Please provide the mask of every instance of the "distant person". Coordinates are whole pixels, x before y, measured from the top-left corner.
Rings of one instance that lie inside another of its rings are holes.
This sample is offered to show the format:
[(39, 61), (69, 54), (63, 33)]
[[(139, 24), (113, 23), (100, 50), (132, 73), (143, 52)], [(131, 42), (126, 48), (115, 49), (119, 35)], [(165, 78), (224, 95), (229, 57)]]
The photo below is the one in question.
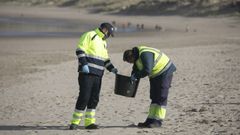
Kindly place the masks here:
[(131, 24), (131, 22), (128, 22), (127, 25), (128, 28), (130, 28)]
[(144, 30), (144, 24), (141, 24), (141, 30)]
[(112, 21), (112, 24), (115, 28), (116, 26), (116, 21)]
[(162, 27), (158, 25), (155, 25), (155, 30), (160, 31), (162, 30)]
[(99, 100), (99, 95), (101, 87), (101, 82), (105, 67), (109, 71), (115, 74), (119, 71), (114, 67), (109, 58), (107, 49), (107, 45), (106, 41), (110, 36), (114, 37), (114, 28), (111, 24), (107, 23), (102, 23), (99, 28), (85, 33), (80, 37), (79, 43), (77, 47), (76, 54), (77, 55), (79, 64), (78, 69), (79, 74), (78, 78), (79, 86), (79, 90), (80, 90), (71, 122), (70, 129), (72, 130), (77, 128), (85, 112), (85, 129), (97, 129), (98, 125), (95, 124), (96, 120), (95, 115), (95, 110), (98, 104)]
[(137, 31), (138, 30), (140, 30), (140, 25), (138, 23), (136, 26)]
[(133, 64), (133, 69), (131, 75), (131, 80), (132, 82), (137, 80), (138, 79), (148, 76), (150, 81), (150, 94), (151, 102), (149, 110), (147, 119), (142, 123), (138, 123), (138, 127), (145, 128), (150, 128), (161, 127), (163, 120), (165, 119), (167, 102), (169, 88), (171, 87), (171, 83), (173, 75), (173, 74), (176, 70), (175, 66), (169, 58), (169, 57), (159, 50), (157, 49), (145, 46), (138, 46), (130, 50), (126, 50), (123, 55), (123, 61)]

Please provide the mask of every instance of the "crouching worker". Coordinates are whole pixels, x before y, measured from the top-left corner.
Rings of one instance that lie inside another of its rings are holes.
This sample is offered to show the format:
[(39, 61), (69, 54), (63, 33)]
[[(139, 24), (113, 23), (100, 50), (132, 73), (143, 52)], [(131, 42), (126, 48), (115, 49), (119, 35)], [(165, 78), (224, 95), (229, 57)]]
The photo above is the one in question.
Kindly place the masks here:
[(175, 66), (169, 58), (164, 53), (157, 49), (144, 46), (138, 46), (140, 47), (135, 47), (131, 50), (126, 50), (123, 55), (123, 61), (134, 64), (131, 76), (131, 81), (135, 81), (146, 76), (148, 76), (150, 81), (150, 94), (151, 102), (147, 119), (142, 123), (138, 123), (138, 127), (144, 128), (148, 128), (161, 127), (162, 123), (165, 118), (166, 114), (166, 108), (169, 88), (171, 87), (171, 83), (173, 75), (173, 72), (177, 70)]

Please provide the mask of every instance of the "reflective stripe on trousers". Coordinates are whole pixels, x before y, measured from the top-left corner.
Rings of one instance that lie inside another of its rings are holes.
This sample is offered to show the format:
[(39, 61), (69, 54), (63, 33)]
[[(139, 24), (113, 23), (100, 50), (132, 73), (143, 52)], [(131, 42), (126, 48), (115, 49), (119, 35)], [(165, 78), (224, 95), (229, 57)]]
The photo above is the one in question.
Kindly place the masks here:
[(96, 122), (95, 113), (95, 109), (87, 109), (85, 113), (85, 126), (88, 126), (95, 123)]
[(151, 104), (149, 110), (148, 118), (159, 120), (161, 120), (165, 119), (166, 113), (166, 107), (165, 106), (161, 106), (157, 104)]
[(76, 111), (74, 112), (72, 117), (71, 124), (79, 125), (83, 115), (83, 111), (78, 110), (74, 110)]

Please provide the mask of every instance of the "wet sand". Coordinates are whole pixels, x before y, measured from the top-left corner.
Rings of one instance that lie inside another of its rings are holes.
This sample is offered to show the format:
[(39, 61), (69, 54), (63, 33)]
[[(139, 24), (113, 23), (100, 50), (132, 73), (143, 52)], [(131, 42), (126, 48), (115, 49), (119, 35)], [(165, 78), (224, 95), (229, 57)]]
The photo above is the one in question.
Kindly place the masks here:
[(206, 135), (213, 134), (231, 134), (236, 135), (240, 134), (240, 90), (240, 30), (239, 19), (232, 17), (200, 18), (202, 17), (189, 18), (174, 16), (138, 16), (134, 17), (130, 16), (114, 16), (94, 14), (89, 14), (85, 11), (63, 8), (0, 7), (0, 15), (11, 16), (15, 17), (21, 15), (31, 18), (49, 18), (73, 20), (75, 21), (79, 18), (96, 26), (103, 21), (115, 21), (121, 23), (131, 22), (134, 24), (141, 23), (145, 24), (146, 29), (153, 29), (156, 24), (162, 25), (163, 31), (145, 31), (133, 33), (119, 33), (113, 38), (109, 39), (109, 51), (112, 62), (116, 65), (121, 74), (129, 75), (131, 70), (131, 65), (122, 62), (122, 53), (124, 50), (140, 44), (144, 44), (161, 49), (171, 58), (176, 65), (178, 69), (174, 76), (172, 87), (170, 90), (167, 112), (167, 117), (162, 128), (156, 129), (141, 129), (134, 127), (138, 122), (142, 122), (147, 117), (147, 113), (150, 102), (149, 97), (149, 82), (147, 78), (142, 79), (135, 99), (114, 95), (114, 75), (105, 71), (99, 105), (97, 109), (97, 122), (102, 127), (98, 130), (91, 131), (83, 129), (82, 124), (79, 130), (73, 131), (66, 130), (74, 108), (78, 92), (77, 75), (77, 61), (75, 55), (75, 48), (78, 41), (78, 37), (59, 38), (55, 37), (1, 37), (0, 40), (0, 104), (0, 134), (8, 135), (17, 134), (23, 135), (30, 134), (111, 134), (128, 135), (143, 134), (150, 134), (154, 135), (165, 134), (177, 134), (182, 135), (191, 134), (195, 135), (202, 134)]

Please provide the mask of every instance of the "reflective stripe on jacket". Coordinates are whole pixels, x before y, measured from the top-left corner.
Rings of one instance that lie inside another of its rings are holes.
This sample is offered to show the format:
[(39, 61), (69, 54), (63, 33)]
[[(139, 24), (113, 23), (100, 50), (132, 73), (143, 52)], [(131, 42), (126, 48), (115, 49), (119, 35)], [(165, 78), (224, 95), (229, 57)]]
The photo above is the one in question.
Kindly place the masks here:
[(159, 75), (163, 72), (167, 70), (167, 69), (171, 64), (170, 59), (163, 53), (159, 50), (154, 48), (144, 46), (141, 46), (137, 47), (139, 51), (139, 57), (135, 62), (137, 68), (141, 71), (144, 67), (144, 66), (141, 60), (141, 57), (140, 57), (143, 52), (150, 52), (154, 54), (154, 63), (153, 68), (150, 74), (149, 73), (149, 78), (153, 78), (158, 75)]
[(106, 40), (103, 40), (104, 34), (98, 28), (94, 30), (84, 33), (81, 37), (79, 43), (77, 47), (76, 54), (78, 58), (79, 62), (79, 66), (78, 71), (81, 72), (82, 70), (82, 66), (87, 64), (88, 65), (90, 70), (90, 74), (99, 75), (97, 76), (102, 76), (104, 71), (105, 67), (109, 70), (110, 70), (109, 67), (112, 68), (113, 68), (113, 66), (110, 61), (109, 58), (107, 49), (107, 45)]

